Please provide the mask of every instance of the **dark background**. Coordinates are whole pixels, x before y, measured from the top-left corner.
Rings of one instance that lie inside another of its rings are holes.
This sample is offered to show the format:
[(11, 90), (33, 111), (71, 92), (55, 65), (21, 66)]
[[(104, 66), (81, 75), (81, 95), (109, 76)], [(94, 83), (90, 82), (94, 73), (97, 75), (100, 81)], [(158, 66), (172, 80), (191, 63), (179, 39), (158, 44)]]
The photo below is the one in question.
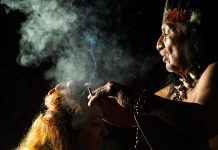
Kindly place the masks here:
[[(36, 114), (40, 111), (44, 96), (45, 96), (50, 88), (50, 81), (44, 79), (43, 72), (51, 66), (48, 62), (44, 63), (37, 67), (27, 67), (21, 66), (16, 62), (16, 58), (19, 52), (19, 41), (21, 37), (19, 30), (22, 22), (26, 19), (25, 15), (18, 11), (10, 11), (7, 15), (5, 12), (5, 6), (0, 4), (0, 22), (1, 26), (0, 31), (0, 53), (1, 51), (0, 60), (0, 91), (1, 95), (0, 102), (0, 150), (9, 150), (16, 147), (24, 134), (30, 126), (32, 121)], [(120, 41), (121, 42), (135, 50), (131, 52), (134, 55), (138, 54), (145, 55), (157, 55), (155, 48), (156, 41), (160, 32), (160, 28), (163, 6), (163, 1), (151, 0), (146, 0), (146, 3), (139, 0), (138, 1), (134, 1), (122, 8), (125, 14), (118, 28), (112, 31), (117, 31), (121, 32), (125, 30), (126, 34), (126, 38)], [(109, 126), (110, 131), (110, 135), (107, 137), (116, 141), (121, 144), (124, 149), (133, 149), (135, 137), (134, 138), (135, 130), (131, 128), (121, 128)], [(161, 67), (163, 67), (161, 63), (155, 67), (159, 69), (154, 69), (149, 72), (154, 80), (144, 81), (142, 76), (131, 83), (142, 88), (145, 83), (148, 86), (156, 87), (157, 82), (164, 76)], [(145, 48), (150, 50), (148, 51), (144, 51)]]
[(8, 14), (5, 14), (4, 7), (3, 5), (0, 5), (0, 16), (1, 20), (0, 37), (0, 49), (1, 53), (0, 58), (0, 73), (1, 71), (0, 80), (1, 85), (0, 92), (1, 90), (0, 111), (0, 149), (5, 150), (13, 149), (13, 147), (17, 145), (23, 135), (31, 124), (32, 119), (33, 119), (37, 112), (39, 112), (42, 102), (43, 98), (48, 90), (49, 88), (49, 82), (43, 79), (43, 72), (47, 66), (43, 65), (37, 68), (31, 67), (25, 67), (21, 66), (16, 62), (16, 58), (19, 52), (19, 44), (20, 34), (19, 36), (20, 23), (25, 20), (25, 16), (21, 13), (17, 11), (12, 11)]

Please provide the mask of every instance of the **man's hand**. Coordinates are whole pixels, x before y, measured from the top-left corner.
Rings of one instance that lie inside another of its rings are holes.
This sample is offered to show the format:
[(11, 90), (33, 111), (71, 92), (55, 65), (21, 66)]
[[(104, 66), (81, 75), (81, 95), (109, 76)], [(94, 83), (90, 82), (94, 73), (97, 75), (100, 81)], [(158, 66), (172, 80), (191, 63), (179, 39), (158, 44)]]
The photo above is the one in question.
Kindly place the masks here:
[(125, 107), (128, 105), (130, 105), (130, 96), (134, 91), (129, 89), (129, 87), (124, 86), (113, 81), (111, 81), (109, 82), (103, 86), (102, 86), (91, 92), (88, 96), (89, 102), (88, 101), (88, 106), (90, 106), (94, 103), (93, 102), (100, 100), (103, 100), (107, 98), (111, 98), (115, 99), (120, 106)]

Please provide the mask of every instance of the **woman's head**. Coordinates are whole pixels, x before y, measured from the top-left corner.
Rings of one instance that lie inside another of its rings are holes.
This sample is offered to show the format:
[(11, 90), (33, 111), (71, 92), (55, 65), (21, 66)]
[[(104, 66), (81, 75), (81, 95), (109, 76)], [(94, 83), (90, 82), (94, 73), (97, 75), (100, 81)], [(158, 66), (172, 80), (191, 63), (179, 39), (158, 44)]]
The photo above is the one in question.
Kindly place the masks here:
[(108, 133), (107, 129), (105, 127), (103, 120), (103, 114), (101, 108), (98, 104), (94, 104), (93, 106), (89, 107), (88, 107), (87, 111), (86, 118), (82, 124), (81, 123), (81, 127), (79, 130), (76, 141), (74, 142), (77, 144), (78, 148), (78, 150), (100, 150), (104, 138)]
[(45, 107), (46, 105), (45, 114), (45, 118), (48, 119), (52, 119), (52, 121), (58, 125), (61, 124), (65, 124), (65, 123), (69, 124), (74, 128), (72, 129), (77, 129), (81, 126), (80, 125), (84, 118), (84, 116), (87, 112), (87, 91), (83, 83), (75, 81), (70, 81), (66, 86), (63, 82), (61, 86), (60, 84), (54, 88), (49, 91), (47, 96), (45, 98)]
[(46, 105), (50, 111), (55, 111), (56, 113), (60, 112), (67, 116), (66, 118), (57, 118), (56, 122), (60, 124), (60, 120), (66, 121), (71, 128), (68, 133), (73, 135), (72, 141), (74, 149), (83, 150), (83, 149), (90, 150), (100, 150), (103, 139), (108, 133), (107, 129), (105, 127), (103, 120), (103, 113), (99, 103), (95, 103), (92, 107), (88, 107), (88, 101), (87, 97), (88, 93), (87, 88), (81, 82), (71, 81), (66, 84), (65, 88), (58, 88), (51, 90), (45, 100)]
[(84, 146), (88, 146), (84, 149), (90, 150), (96, 150), (100, 149), (103, 138), (107, 135), (108, 132), (104, 125), (103, 120), (103, 114), (100, 106), (98, 103), (88, 108), (87, 92), (87, 88), (81, 82), (71, 81), (66, 84), (62, 84), (65, 86), (57, 86), (48, 92), (48, 94), (45, 98), (45, 108), (44, 112), (39, 115), (33, 123), (29, 131), (19, 148), (27, 148), (31, 150), (52, 149), (53, 150), (70, 150), (75, 149), (79, 150), (84, 148)]

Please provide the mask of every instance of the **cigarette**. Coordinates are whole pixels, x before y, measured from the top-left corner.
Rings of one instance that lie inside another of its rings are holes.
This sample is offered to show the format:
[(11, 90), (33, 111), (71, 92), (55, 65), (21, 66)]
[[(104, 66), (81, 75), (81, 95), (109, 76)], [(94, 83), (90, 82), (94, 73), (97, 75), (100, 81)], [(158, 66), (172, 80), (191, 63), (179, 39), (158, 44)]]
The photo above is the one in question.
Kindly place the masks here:
[(88, 89), (90, 95), (93, 96), (93, 94), (90, 87)]

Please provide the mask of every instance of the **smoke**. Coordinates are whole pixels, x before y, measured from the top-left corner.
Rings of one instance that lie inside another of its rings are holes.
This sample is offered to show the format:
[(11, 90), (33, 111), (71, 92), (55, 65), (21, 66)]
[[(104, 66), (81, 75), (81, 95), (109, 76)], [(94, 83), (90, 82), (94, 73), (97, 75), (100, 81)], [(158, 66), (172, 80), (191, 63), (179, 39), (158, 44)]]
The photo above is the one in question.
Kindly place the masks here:
[[(22, 23), (20, 31), (21, 36), (20, 45), (20, 53), (17, 59), (18, 63), (25, 66), (35, 65), (39, 65), (44, 61), (49, 61), (53, 64), (51, 68), (45, 72), (45, 79), (51, 79), (55, 84), (63, 81), (75, 79), (78, 80), (85, 80), (93, 82), (97, 85), (110, 80), (114, 80), (120, 82), (127, 82), (137, 78), (137, 76), (149, 69), (154, 61), (156, 61), (155, 58), (145, 58), (143, 64), (133, 55), (131, 55), (130, 50), (119, 45), (118, 40), (123, 37), (114, 32), (110, 29), (113, 20), (111, 16), (112, 12), (110, 1), (102, 0), (94, 0), (92, 1), (84, 0), (8, 0), (1, 0), (1, 3), (6, 5), (12, 10), (18, 10), (25, 14), (26, 14), (26, 21)], [(115, 23), (119, 22), (119, 14)], [(118, 11), (119, 7), (115, 10)], [(147, 66), (148, 62), (150, 67)]]

